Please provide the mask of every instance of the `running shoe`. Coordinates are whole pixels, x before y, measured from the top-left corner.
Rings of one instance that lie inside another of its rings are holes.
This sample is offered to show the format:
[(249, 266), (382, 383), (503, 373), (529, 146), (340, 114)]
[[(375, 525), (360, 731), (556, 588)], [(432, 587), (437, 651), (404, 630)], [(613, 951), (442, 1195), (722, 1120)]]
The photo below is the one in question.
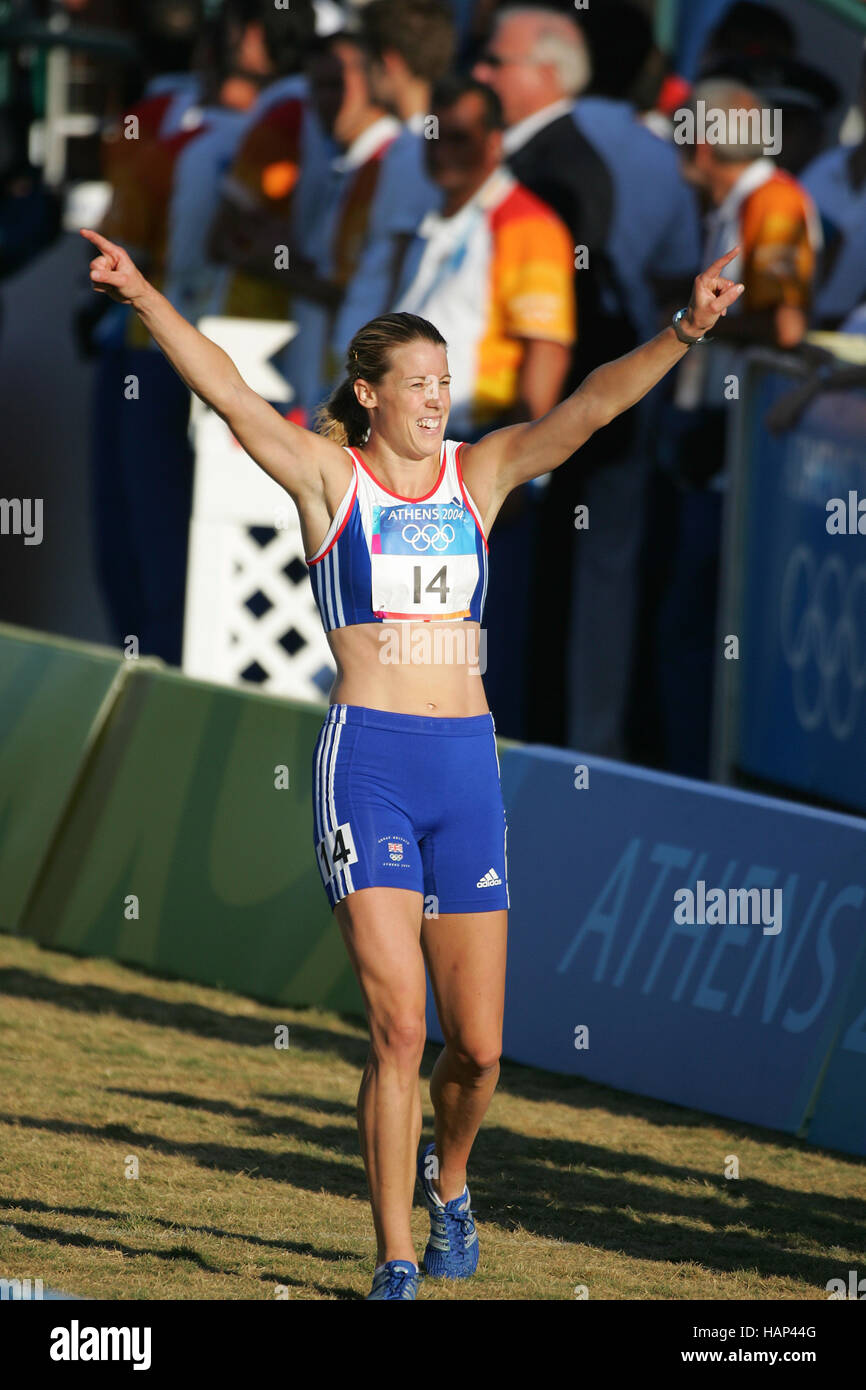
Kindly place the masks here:
[(371, 1291), (366, 1300), (416, 1300), (419, 1271), (414, 1263), (402, 1260), (391, 1260), (375, 1273)]
[(432, 1277), (455, 1278), (467, 1278), (476, 1272), (479, 1256), (478, 1236), (471, 1210), (469, 1188), (465, 1187), (462, 1195), (443, 1203), (433, 1189), (432, 1181), (426, 1174), (429, 1156), (434, 1152), (435, 1144), (431, 1142), (421, 1153), (418, 1160), (418, 1176), (431, 1220), (431, 1232), (422, 1262), (425, 1272)]

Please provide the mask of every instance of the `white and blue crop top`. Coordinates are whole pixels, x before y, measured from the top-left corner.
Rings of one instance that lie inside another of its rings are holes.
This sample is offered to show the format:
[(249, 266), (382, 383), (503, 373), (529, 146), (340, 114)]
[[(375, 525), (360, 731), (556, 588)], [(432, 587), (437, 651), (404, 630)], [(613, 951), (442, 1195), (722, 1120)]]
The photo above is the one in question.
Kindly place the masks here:
[(488, 550), (478, 510), (465, 487), (460, 466), (461, 444), (446, 439), (441, 446), (440, 473), (432, 490), (422, 498), (407, 499), (391, 492), (374, 477), (357, 451), (347, 446), (354, 474), (321, 547), (307, 560), (313, 591), (325, 630), (389, 620), (416, 621), (482, 621), (488, 575)]

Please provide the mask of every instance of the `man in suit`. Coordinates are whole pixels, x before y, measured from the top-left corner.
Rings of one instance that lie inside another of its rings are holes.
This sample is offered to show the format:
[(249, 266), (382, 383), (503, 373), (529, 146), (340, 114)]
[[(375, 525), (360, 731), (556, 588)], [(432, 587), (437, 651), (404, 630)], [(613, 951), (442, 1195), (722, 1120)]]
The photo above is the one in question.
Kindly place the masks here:
[[(637, 553), (633, 532), (640, 521), (628, 516), (631, 488), (603, 477), (610, 462), (628, 457), (635, 436), (636, 416), (630, 411), (588, 442), (572, 464), (555, 472), (540, 501), (535, 549), (533, 618), (528, 663), (532, 678), (527, 729), (530, 738), (618, 756), (628, 688), (632, 624), (628, 618), (618, 639), (618, 610), (628, 605)], [(503, 104), (506, 126), (504, 145), (508, 166), (519, 180), (554, 209), (570, 229), (574, 241), (577, 338), (564, 391), (571, 392), (595, 366), (630, 351), (639, 341), (609, 250), (614, 211), (614, 184), (608, 165), (574, 120), (575, 100), (591, 81), (591, 61), (583, 34), (570, 14), (535, 7), (500, 10), (488, 44), (475, 66), (473, 74), (493, 87)], [(587, 650), (586, 609), (606, 612), (609, 632)], [(586, 492), (596, 474), (598, 489), (615, 490), (620, 500), (609, 506)], [(590, 550), (599, 557), (571, 596), (576, 576)], [(588, 529), (575, 532), (575, 508), (589, 505)], [(613, 596), (603, 592), (613, 575)], [(625, 525), (628, 537), (616, 534)]]

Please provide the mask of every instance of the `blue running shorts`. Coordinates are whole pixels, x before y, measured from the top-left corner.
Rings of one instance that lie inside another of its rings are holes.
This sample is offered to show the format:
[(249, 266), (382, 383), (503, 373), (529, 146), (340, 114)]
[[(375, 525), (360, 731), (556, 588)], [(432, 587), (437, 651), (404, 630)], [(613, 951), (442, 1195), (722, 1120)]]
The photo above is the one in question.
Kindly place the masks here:
[(398, 714), (350, 705), (330, 706), (314, 751), (314, 842), (323, 882), (332, 907), (352, 892), (369, 887), (397, 887), (423, 893), (425, 913), (483, 912), (507, 908), (506, 825), (492, 715), (446, 718)]

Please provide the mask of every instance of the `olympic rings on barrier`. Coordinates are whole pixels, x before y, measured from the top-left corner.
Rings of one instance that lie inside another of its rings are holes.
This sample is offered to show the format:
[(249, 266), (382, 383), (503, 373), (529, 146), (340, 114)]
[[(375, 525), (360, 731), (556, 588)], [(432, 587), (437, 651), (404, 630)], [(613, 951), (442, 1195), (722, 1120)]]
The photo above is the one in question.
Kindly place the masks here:
[[(783, 655), (793, 674), (792, 688), (795, 711), (802, 729), (809, 731), (819, 728), (826, 717), (831, 734), (840, 741), (849, 738), (859, 719), (862, 692), (866, 687), (866, 565), (858, 565), (850, 575), (842, 556), (826, 556), (819, 569), (810, 547), (802, 544), (793, 550), (786, 566), (781, 588), (780, 636)], [(844, 673), (851, 690), (843, 708), (841, 677)], [(817, 681), (808, 677), (811, 666), (816, 667)]]

